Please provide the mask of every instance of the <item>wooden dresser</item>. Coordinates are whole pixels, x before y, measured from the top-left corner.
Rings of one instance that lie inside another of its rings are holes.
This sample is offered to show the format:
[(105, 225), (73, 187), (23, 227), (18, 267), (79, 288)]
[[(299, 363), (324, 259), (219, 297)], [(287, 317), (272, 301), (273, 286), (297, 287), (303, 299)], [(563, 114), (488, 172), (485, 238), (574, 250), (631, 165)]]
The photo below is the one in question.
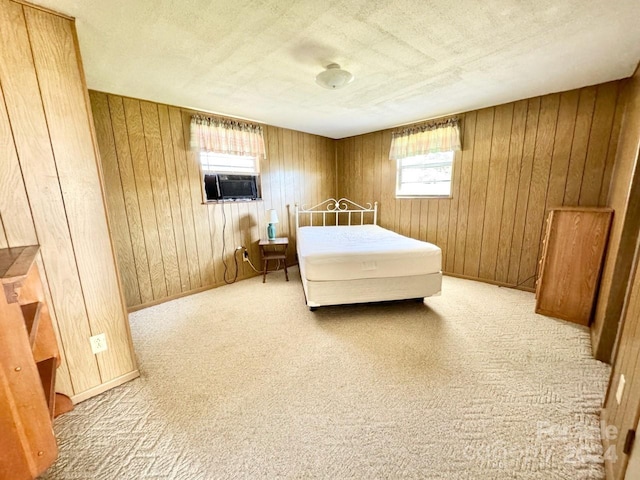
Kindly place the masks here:
[(613, 213), (611, 208), (561, 207), (551, 209), (548, 216), (540, 263), (539, 274), (536, 284), (536, 313), (559, 318), (583, 325), (589, 325), (597, 291)]
[[(0, 282), (2, 286), (0, 299), (0, 479), (33, 479), (48, 468), (56, 458), (58, 452), (52, 426), (54, 414), (69, 410), (72, 406), (68, 398), (55, 393), (56, 369), (60, 362), (58, 347), (45, 298), (38, 268), (34, 261), (39, 249), (38, 245), (0, 250)], [(60, 400), (56, 406), (56, 396)]]

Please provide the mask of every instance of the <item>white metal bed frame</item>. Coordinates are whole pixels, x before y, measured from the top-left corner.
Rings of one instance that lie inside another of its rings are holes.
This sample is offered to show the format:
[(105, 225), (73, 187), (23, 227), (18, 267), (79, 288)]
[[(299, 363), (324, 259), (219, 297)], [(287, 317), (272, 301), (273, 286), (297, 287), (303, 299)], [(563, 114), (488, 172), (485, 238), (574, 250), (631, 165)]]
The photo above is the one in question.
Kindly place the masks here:
[[(328, 199), (312, 207), (307, 208), (303, 205), (301, 209), (297, 202), (295, 206), (296, 230), (300, 227), (300, 215), (309, 215), (310, 226), (314, 226), (314, 214), (322, 214), (322, 226), (326, 226), (327, 214), (331, 215), (335, 215), (335, 225), (339, 225), (340, 215), (347, 216), (348, 225), (352, 225), (352, 214), (360, 214), (360, 225), (364, 225), (364, 217), (366, 213), (373, 213), (373, 225), (377, 225), (377, 211), (378, 203), (374, 202), (373, 208), (370, 202), (363, 206), (343, 197), (337, 200), (333, 198)], [(324, 206), (325, 210), (319, 209)]]
[[(328, 281), (311, 281), (306, 278), (304, 264), (299, 257), (300, 273), (307, 305), (312, 311), (321, 306), (409, 299), (420, 299), (440, 293), (442, 277), (441, 272), (419, 275), (400, 277)], [(335, 222), (330, 225), (353, 225), (352, 221), (355, 217), (356, 224), (365, 225), (365, 214), (372, 214), (373, 225), (377, 225), (377, 201), (372, 205), (368, 202), (365, 207), (345, 198), (331, 198), (309, 208), (295, 204), (295, 210), (296, 232), (301, 226), (301, 218), (308, 214), (309, 227), (327, 226), (327, 216), (335, 215)], [(322, 216), (322, 223), (314, 223), (314, 217)], [(340, 223), (340, 216), (347, 218), (346, 223)]]

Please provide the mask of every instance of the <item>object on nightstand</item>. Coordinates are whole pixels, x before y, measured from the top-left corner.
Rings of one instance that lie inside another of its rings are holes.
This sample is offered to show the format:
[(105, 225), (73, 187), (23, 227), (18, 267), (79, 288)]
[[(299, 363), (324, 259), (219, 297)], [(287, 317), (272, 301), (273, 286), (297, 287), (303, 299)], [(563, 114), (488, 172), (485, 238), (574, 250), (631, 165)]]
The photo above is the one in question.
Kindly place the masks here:
[(275, 224), (279, 223), (277, 213), (275, 209), (267, 210), (267, 224), (268, 222), (267, 231), (268, 239), (273, 241), (276, 237), (276, 231)]

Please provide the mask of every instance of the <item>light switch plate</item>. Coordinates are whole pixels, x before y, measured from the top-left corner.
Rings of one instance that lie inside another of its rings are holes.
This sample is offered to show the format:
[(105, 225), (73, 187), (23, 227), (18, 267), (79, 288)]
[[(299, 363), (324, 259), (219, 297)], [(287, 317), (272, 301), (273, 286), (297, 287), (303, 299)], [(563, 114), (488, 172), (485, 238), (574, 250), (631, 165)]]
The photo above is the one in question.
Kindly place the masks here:
[(618, 405), (621, 403), (622, 397), (623, 394), (626, 381), (625, 378), (623, 374), (621, 374), (618, 386), (616, 393), (616, 398)]
[(106, 335), (103, 333), (90, 337), (90, 341), (93, 354), (97, 354), (107, 350), (107, 346)]

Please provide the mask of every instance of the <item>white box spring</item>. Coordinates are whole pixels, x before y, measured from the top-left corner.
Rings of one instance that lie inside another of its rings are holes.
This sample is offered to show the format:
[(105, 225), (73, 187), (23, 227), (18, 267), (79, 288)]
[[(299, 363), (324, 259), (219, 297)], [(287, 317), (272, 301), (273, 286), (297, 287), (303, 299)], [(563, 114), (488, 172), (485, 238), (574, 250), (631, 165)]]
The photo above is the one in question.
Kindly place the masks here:
[(307, 280), (314, 281), (327, 281), (414, 276), (441, 272), (441, 249), (433, 244), (409, 238), (375, 225), (304, 227), (298, 228), (297, 241), (297, 248), (300, 266)]

